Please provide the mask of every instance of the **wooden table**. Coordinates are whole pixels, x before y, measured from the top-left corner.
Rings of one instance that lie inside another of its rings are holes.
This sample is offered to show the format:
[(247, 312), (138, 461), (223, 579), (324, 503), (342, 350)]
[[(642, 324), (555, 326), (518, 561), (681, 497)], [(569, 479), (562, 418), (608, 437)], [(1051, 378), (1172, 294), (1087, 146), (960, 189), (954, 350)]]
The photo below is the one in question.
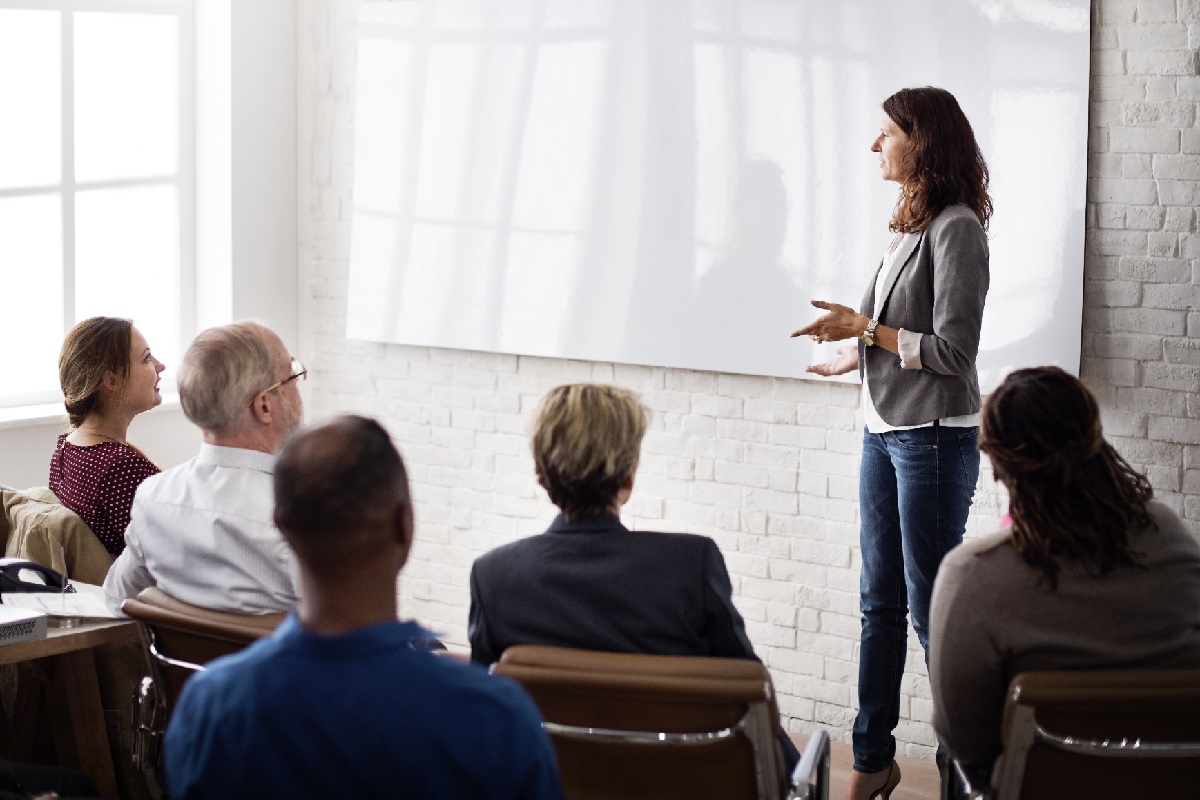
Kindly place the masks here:
[[(51, 628), (43, 639), (0, 646), (0, 664), (31, 662), (50, 680), (48, 697), (57, 754), (61, 764), (80, 768), (93, 782), (104, 798), (119, 799), (110, 746), (102, 708), (93, 651), (97, 647), (138, 641), (137, 625), (130, 621), (86, 622), (76, 628)], [(20, 735), (20, 728), (31, 728), (38, 701), (37, 693), (30, 684), (19, 691), (13, 717), (15, 732)], [(13, 752), (14, 759), (20, 760), (21, 753)]]

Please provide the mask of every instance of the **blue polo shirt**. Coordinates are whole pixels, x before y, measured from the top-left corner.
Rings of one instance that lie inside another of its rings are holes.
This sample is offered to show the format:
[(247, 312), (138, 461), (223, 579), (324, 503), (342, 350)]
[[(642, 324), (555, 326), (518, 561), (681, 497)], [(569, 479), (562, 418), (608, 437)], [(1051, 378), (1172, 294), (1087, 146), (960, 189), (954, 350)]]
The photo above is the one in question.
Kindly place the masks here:
[(412, 622), (388, 622), (334, 637), (317, 636), (304, 629), (293, 612), (273, 635), (237, 654), (220, 659), (190, 679), (171, 718), (165, 741), (165, 767), (170, 793), (178, 799), (250, 797), (562, 798), (562, 791), (552, 748), (532, 701), (517, 684), (456, 659), (411, 649), (409, 641), (430, 635)]

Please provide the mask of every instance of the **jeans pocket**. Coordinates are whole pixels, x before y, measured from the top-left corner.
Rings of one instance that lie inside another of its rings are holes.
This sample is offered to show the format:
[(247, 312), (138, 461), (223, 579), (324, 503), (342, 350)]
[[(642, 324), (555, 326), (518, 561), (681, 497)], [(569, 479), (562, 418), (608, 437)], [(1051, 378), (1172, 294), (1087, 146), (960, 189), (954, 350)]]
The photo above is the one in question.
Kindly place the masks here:
[(980, 467), (980, 453), (978, 447), (979, 427), (971, 427), (957, 437), (959, 454), (963, 472), (963, 479), (965, 484), (974, 487), (978, 480)]
[(887, 432), (885, 435), (890, 436), (895, 444), (907, 450), (922, 451), (936, 451), (938, 447), (937, 430), (930, 425), (925, 427)]

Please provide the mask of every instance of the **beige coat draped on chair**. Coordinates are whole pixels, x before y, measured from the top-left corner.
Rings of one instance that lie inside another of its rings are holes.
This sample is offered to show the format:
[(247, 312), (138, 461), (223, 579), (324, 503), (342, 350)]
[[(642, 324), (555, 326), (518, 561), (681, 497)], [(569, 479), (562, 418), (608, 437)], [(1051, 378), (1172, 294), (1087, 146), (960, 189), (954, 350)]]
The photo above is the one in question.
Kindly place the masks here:
[(47, 488), (41, 487), (18, 491), (0, 490), (0, 503), (4, 511), (0, 518), (0, 541), (4, 542), (5, 557), (19, 557), (45, 565), (65, 574), (72, 580), (98, 585), (103, 583), (113, 558), (81, 518), (63, 505), (57, 496)]

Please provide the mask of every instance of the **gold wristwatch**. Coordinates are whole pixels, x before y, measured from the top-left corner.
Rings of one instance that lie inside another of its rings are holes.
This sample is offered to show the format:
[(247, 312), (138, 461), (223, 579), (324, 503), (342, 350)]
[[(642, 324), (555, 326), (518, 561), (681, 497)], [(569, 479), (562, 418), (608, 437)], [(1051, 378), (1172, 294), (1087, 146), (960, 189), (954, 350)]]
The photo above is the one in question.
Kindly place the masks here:
[(878, 319), (871, 319), (868, 324), (865, 330), (861, 335), (860, 338), (867, 347), (874, 346), (875, 342), (874, 332), (878, 324)]

